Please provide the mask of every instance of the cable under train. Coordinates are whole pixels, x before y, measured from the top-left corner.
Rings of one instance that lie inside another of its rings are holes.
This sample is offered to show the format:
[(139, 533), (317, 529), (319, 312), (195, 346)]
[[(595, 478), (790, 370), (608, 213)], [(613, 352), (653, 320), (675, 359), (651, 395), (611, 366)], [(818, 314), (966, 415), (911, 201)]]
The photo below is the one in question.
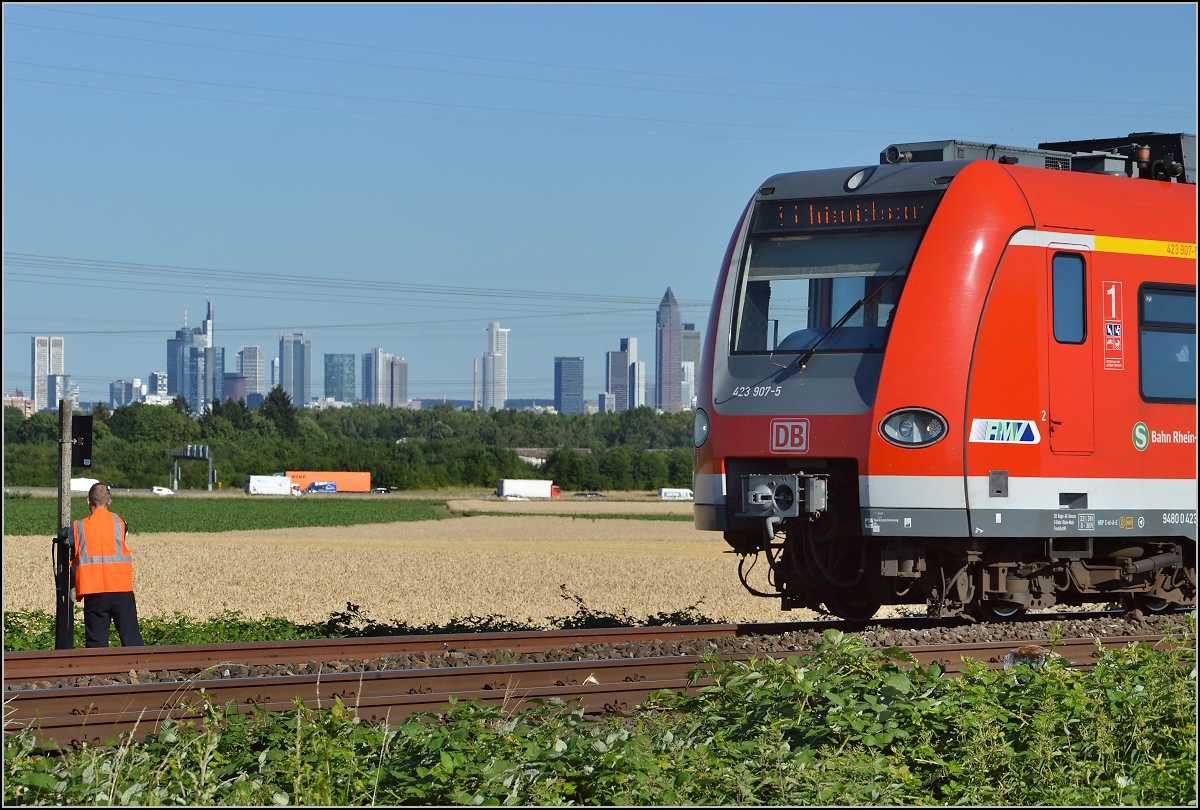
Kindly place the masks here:
[(1137, 132), (1126, 137), (1040, 144), (1038, 150), (956, 141), (895, 144), (882, 151), (878, 164), (778, 174), (764, 182), (747, 205), (725, 253), (705, 334), (695, 425), (694, 518), (698, 530), (719, 531), (740, 559), (739, 578), (755, 595), (780, 598), (782, 609), (811, 608), (861, 622), (886, 605), (924, 605), (929, 615), (998, 620), (1053, 606), (1116, 602), (1153, 613), (1195, 603), (1197, 518), (1196, 327), (1196, 136)]

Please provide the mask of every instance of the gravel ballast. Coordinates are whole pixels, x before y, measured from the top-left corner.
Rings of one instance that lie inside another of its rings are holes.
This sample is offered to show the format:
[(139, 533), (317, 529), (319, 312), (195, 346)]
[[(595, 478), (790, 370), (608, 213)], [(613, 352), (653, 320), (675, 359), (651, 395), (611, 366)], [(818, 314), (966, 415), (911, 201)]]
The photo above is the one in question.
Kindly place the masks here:
[[(134, 672), (112, 677), (76, 677), (28, 683), (5, 683), (5, 691), (93, 686), (138, 683), (162, 683), (254, 677), (267, 677), (491, 665), (678, 656), (801, 652), (815, 649), (823, 640), (821, 628), (776, 635), (692, 639), (675, 642), (664, 641), (588, 644), (541, 652), (525, 653), (502, 649), (457, 649), (404, 653), (371, 660), (328, 660), (299, 663), (249, 666), (232, 661), (190, 671), (171, 670)], [(1052, 632), (1061, 638), (1107, 638), (1188, 632), (1192, 614), (1180, 613), (1149, 617), (1131, 613), (1096, 618), (941, 626), (912, 629), (875, 628), (853, 633), (869, 647), (918, 646), (1009, 641), (1016, 647), (1035, 642), (1048, 642)]]

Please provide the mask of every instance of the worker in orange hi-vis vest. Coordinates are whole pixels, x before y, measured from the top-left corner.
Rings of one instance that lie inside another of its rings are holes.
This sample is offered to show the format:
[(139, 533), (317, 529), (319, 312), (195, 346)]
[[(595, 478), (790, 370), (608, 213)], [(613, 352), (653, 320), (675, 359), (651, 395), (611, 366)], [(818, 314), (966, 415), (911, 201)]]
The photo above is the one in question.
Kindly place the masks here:
[(109, 510), (111, 494), (107, 485), (98, 483), (91, 487), (88, 496), (90, 516), (72, 523), (71, 530), (74, 558), (72, 566), (76, 598), (83, 600), (86, 647), (108, 647), (110, 621), (115, 623), (122, 647), (144, 646), (139, 628), (133, 586), (133, 570), (132, 557), (127, 544), (128, 527), (124, 520)]

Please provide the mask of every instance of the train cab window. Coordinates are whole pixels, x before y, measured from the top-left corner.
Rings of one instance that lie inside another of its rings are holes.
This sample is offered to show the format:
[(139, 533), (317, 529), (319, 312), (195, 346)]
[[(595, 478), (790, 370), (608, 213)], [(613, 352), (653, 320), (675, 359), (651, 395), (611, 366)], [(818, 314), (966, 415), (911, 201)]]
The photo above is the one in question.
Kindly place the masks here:
[[(820, 343), (820, 351), (874, 351), (883, 350), (908, 269), (922, 234), (913, 230), (892, 232), (819, 234), (798, 236), (760, 235), (751, 239), (742, 272), (733, 353), (778, 352), (803, 352)], [(834, 326), (864, 298), (870, 300), (851, 315), (834, 334)]]
[(1053, 256), (1052, 269), (1053, 320), (1054, 337), (1057, 342), (1067, 344), (1082, 344), (1086, 338), (1086, 284), (1084, 258), (1078, 254), (1060, 253)]
[(1197, 389), (1196, 336), (1197, 327), (1195, 287), (1160, 285), (1143, 285), (1139, 290), (1139, 345), (1141, 397), (1146, 401), (1169, 402), (1195, 402)]

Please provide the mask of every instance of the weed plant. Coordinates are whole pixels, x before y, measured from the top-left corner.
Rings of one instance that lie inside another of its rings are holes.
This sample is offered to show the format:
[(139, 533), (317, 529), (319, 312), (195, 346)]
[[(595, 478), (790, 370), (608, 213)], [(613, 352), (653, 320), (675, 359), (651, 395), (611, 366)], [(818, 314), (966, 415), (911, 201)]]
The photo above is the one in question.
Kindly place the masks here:
[[(413, 625), (401, 620), (387, 622), (370, 618), (356, 604), (348, 603), (345, 610), (336, 612), (323, 622), (307, 624), (270, 616), (254, 620), (235, 610), (226, 609), (216, 616), (198, 620), (180, 613), (138, 618), (143, 640), (147, 645), (188, 644), (415, 635), (449, 633), (504, 632), (544, 629), (548, 626), (559, 629), (713, 624), (720, 622), (700, 612), (698, 603), (673, 612), (635, 618), (623, 609), (618, 613), (594, 610), (586, 605), (583, 599), (561, 584), (561, 597), (575, 605), (573, 613), (564, 617), (547, 617), (544, 621), (510, 619), (497, 614), (455, 618), (444, 624)], [(54, 614), (41, 609), (4, 612), (4, 651), (54, 650), (56, 636)], [(82, 648), (85, 642), (81, 603), (75, 605), (74, 644)], [(110, 629), (110, 646), (120, 646), (115, 630)]]
[(814, 656), (733, 664), (712, 658), (698, 672), (712, 681), (687, 693), (658, 692), (630, 718), (590, 719), (579, 706), (546, 700), (524, 710), (462, 702), (398, 723), (367, 717), (339, 701), (316, 709), (298, 702), (290, 713), (236, 713), (208, 698), (202, 723), (166, 721), (159, 727), (126, 735), (112, 746), (42, 751), (29, 730), (5, 736), (4, 804), (371, 805), (419, 804), (617, 805), (1192, 805), (1196, 804), (1196, 675), (1193, 625), (1170, 646), (1098, 650), (1094, 669), (1078, 670), (1052, 657), (1037, 669), (1022, 664), (1005, 672), (972, 665), (958, 678), (944, 678), (936, 666), (919, 667), (899, 649), (873, 650), (834, 630)]

